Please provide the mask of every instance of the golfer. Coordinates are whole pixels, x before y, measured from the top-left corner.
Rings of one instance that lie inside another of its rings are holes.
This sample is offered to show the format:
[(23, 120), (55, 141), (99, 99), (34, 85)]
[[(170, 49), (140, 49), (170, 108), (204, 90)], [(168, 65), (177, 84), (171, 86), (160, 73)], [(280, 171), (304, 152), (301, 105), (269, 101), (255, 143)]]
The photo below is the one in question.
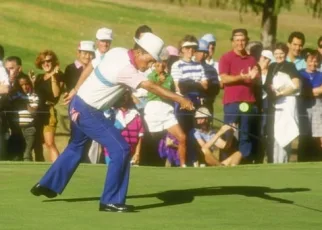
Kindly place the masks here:
[(135, 39), (135, 45), (133, 49), (115, 48), (108, 51), (99, 65), (92, 72), (92, 66), (86, 67), (74, 89), (71, 91), (66, 99), (66, 103), (70, 101), (69, 114), (71, 118), (72, 136), (69, 144), (64, 151), (50, 168), (40, 181), (31, 189), (31, 193), (36, 196), (44, 195), (50, 199), (62, 193), (79, 164), (81, 159), (85, 142), (90, 138), (96, 141), (108, 149), (111, 158), (103, 192), (100, 200), (99, 211), (124, 212), (129, 212), (134, 210), (134, 206), (126, 205), (125, 203), (129, 180), (130, 160), (130, 146), (121, 135), (120, 131), (114, 127), (113, 121), (105, 118), (103, 111), (109, 109), (115, 102), (121, 98), (126, 88), (129, 87), (133, 89), (142, 88), (162, 97), (179, 103), (182, 109), (194, 110), (192, 102), (184, 98), (147, 80), (142, 73), (152, 65), (157, 60), (164, 44), (160, 38), (151, 33), (146, 33), (139, 39)]

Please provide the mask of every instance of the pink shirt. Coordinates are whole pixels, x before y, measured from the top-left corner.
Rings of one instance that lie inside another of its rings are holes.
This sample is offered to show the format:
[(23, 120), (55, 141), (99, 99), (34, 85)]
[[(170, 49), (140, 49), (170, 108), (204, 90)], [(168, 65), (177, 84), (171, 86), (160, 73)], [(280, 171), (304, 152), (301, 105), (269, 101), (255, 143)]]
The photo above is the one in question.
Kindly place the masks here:
[[(228, 74), (226, 75), (237, 76), (242, 72), (247, 73), (249, 67), (253, 67), (257, 64), (255, 59), (251, 56), (244, 56), (244, 57), (237, 55), (234, 51), (230, 51), (222, 56), (219, 62), (219, 75)], [(253, 89), (253, 84), (250, 80), (250, 82), (239, 82), (232, 84), (225, 84), (224, 89), (223, 104), (226, 104), (238, 102), (246, 102), (255, 103), (255, 97)]]

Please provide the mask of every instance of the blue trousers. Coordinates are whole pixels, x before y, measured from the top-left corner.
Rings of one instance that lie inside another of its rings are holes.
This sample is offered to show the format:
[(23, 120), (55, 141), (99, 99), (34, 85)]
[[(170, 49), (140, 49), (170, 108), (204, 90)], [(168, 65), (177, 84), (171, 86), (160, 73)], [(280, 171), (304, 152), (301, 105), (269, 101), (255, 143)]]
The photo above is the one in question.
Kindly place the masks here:
[(108, 149), (110, 156), (110, 161), (103, 191), (100, 202), (104, 204), (123, 204), (125, 203), (129, 180), (130, 162), (130, 146), (121, 135), (120, 131), (114, 127), (113, 121), (105, 118), (103, 112), (89, 106), (83, 100), (76, 95), (71, 102), (69, 110), (74, 110), (80, 114), (76, 122), (72, 122), (72, 129), (70, 142), (64, 151), (52, 165), (40, 181), (40, 185), (50, 189), (60, 194), (61, 194), (68, 183), (79, 164), (81, 160), (85, 143), (89, 138), (96, 141), (104, 147)]
[(252, 114), (256, 114), (257, 111), (255, 106), (251, 104), (247, 104), (249, 105), (249, 110), (246, 112), (241, 112), (239, 108), (240, 103), (231, 103), (229, 104), (225, 104), (224, 107), (224, 122), (227, 124), (236, 123), (239, 127), (240, 132), (239, 133), (239, 144), (238, 148), (241, 153), (242, 153), (243, 157), (248, 157), (251, 153), (253, 149), (253, 142), (254, 142), (250, 136), (249, 133), (254, 133), (252, 129), (254, 125), (255, 117), (253, 116), (247, 116)]

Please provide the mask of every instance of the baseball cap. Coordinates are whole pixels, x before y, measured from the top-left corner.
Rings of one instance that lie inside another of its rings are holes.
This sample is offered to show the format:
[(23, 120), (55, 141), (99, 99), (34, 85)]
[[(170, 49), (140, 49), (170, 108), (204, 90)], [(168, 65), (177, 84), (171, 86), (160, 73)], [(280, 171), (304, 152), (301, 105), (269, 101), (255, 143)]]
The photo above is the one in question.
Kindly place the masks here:
[(242, 28), (237, 28), (239, 29), (235, 29), (232, 31), (232, 35), (231, 38), (232, 40), (234, 36), (243, 35), (248, 39), (249, 39), (248, 36), (248, 31), (246, 29)]
[(195, 116), (195, 118), (210, 118), (212, 116), (209, 110), (205, 107), (201, 107), (196, 111)]
[(272, 51), (268, 50), (264, 50), (261, 52), (261, 56), (263, 56), (271, 60), (272, 61), (274, 59)]
[(95, 52), (95, 43), (92, 41), (82, 41), (79, 43), (78, 50), (83, 51)]
[(209, 43), (205, 40), (201, 39), (198, 41), (198, 46), (197, 51), (206, 52), (208, 52), (208, 47)]
[(112, 36), (113, 34), (111, 29), (105, 28), (101, 28), (97, 30), (96, 37), (99, 40), (113, 40)]
[(164, 44), (163, 40), (154, 34), (149, 32), (147, 32), (143, 34), (140, 39), (134, 38), (133, 38), (136, 43), (153, 57), (156, 61), (160, 61), (160, 55), (163, 48)]
[(216, 37), (212, 34), (209, 33), (204, 35), (200, 38), (203, 40), (207, 41), (209, 43), (213, 43), (214, 42), (215, 44), (216, 40)]

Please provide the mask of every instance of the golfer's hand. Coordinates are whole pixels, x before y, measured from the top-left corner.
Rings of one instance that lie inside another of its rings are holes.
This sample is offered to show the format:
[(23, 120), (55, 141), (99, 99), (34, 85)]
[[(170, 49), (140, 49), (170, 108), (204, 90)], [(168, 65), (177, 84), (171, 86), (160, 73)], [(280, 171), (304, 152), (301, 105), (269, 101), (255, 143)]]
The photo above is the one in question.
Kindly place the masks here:
[(182, 98), (180, 102), (180, 109), (189, 110), (190, 110), (190, 111), (195, 109), (192, 102), (188, 99), (184, 98)]
[(76, 94), (77, 93), (75, 89), (72, 89), (69, 93), (65, 93), (64, 96), (63, 100), (65, 105), (69, 104), (71, 100)]

